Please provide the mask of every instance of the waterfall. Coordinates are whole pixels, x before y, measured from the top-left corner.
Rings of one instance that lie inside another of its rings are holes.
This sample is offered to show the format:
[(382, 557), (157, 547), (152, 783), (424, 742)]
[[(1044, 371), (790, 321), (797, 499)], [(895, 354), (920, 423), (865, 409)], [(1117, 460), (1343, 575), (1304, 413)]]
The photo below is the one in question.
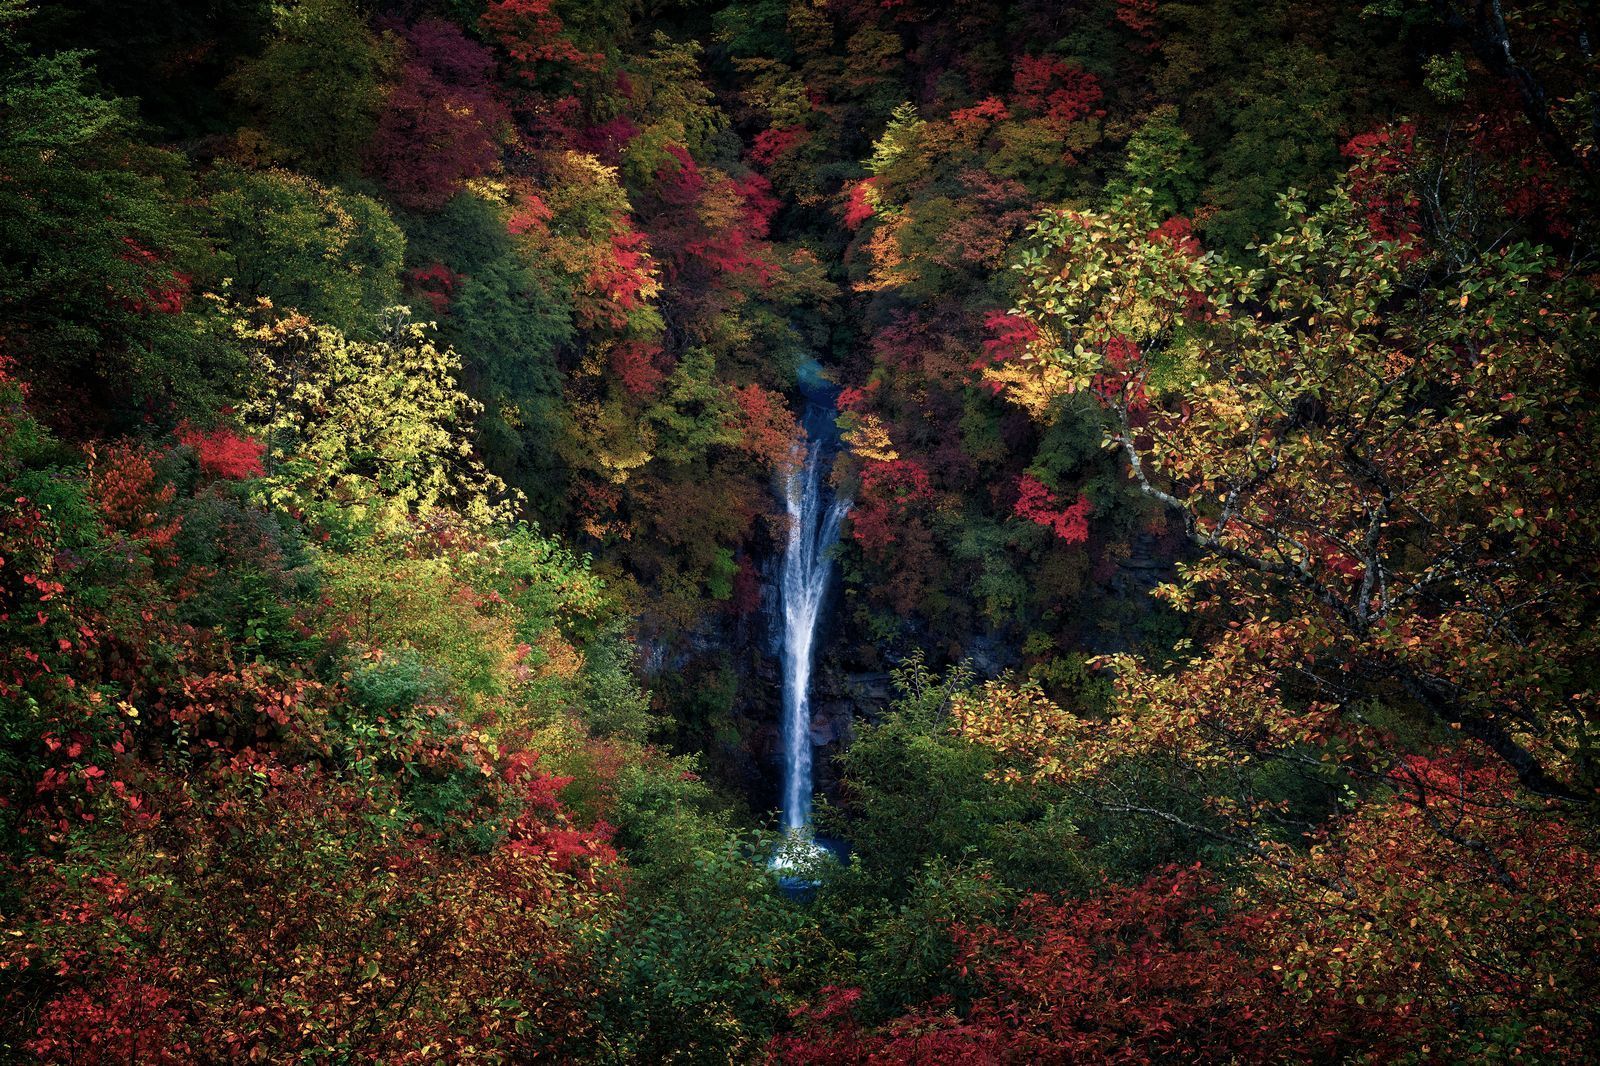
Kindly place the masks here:
[(828, 551), (838, 540), (841, 524), (850, 506), (849, 500), (833, 498), (825, 477), (832, 450), (825, 427), (831, 426), (832, 411), (815, 407), (807, 412), (808, 430), (814, 423), (819, 431), (811, 434), (802, 463), (787, 477), (786, 494), (789, 533), (781, 570), (780, 603), (782, 614), (781, 646), (784, 760), (783, 825), (790, 838), (809, 839), (813, 791), (810, 698), (810, 682), (817, 631), (833, 565)]

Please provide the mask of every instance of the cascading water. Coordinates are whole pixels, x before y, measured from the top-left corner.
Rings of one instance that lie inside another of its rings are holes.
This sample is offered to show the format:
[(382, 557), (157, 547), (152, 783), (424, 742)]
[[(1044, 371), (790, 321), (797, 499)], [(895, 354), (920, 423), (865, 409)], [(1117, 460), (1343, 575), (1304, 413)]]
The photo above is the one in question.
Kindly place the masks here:
[(832, 569), (829, 549), (836, 543), (843, 518), (849, 509), (849, 501), (829, 498), (824, 477), (824, 440), (811, 441), (803, 463), (788, 479), (786, 496), (790, 526), (781, 574), (783, 701), (783, 734), (785, 749), (783, 816), (785, 830), (792, 835), (809, 832), (812, 798), (812, 755), (809, 686), (818, 623)]
[(789, 845), (779, 865), (791, 865), (800, 852), (811, 852), (812, 764), (810, 682), (818, 628), (834, 566), (829, 552), (837, 540), (851, 501), (834, 497), (826, 477), (836, 445), (833, 430), (833, 408), (814, 399), (803, 420), (809, 436), (803, 461), (789, 476), (785, 487), (789, 530), (780, 575), (782, 698), (782, 733), (785, 759), (782, 816)]

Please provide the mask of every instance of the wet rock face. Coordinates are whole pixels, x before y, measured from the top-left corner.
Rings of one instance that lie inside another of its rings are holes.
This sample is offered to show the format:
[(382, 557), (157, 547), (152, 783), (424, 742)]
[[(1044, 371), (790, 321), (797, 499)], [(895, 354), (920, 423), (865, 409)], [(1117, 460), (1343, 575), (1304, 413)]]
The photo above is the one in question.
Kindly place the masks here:
[(889, 707), (894, 694), (888, 672), (855, 672), (842, 669), (837, 660), (830, 658), (824, 662), (814, 678), (810, 733), (813, 746), (813, 772), (816, 795), (829, 802), (837, 803), (839, 783), (835, 758), (854, 740), (860, 724), (878, 720)]
[[(888, 672), (851, 672), (841, 669), (836, 661), (824, 659), (813, 679), (808, 736), (813, 747), (813, 775), (815, 794), (821, 799), (837, 801), (838, 780), (834, 759), (855, 739), (860, 723), (878, 720), (891, 703), (892, 685)], [(766, 657), (742, 679), (739, 710), (746, 745), (740, 762), (744, 769), (740, 786), (754, 812), (775, 809), (781, 801), (784, 761), (779, 684), (774, 663)]]
[(819, 748), (832, 744), (847, 742), (853, 722), (853, 708), (848, 701), (837, 700), (813, 703), (809, 732), (812, 746)]

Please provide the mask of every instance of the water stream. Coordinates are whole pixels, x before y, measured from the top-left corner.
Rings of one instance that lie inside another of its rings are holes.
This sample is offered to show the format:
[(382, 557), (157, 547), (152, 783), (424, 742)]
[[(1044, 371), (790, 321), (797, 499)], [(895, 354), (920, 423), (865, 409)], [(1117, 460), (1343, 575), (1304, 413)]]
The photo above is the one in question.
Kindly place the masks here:
[(780, 576), (782, 699), (782, 734), (784, 749), (783, 826), (793, 845), (804, 847), (810, 843), (813, 791), (810, 686), (818, 630), (834, 568), (829, 549), (836, 543), (851, 501), (834, 496), (827, 476), (837, 446), (834, 439), (832, 405), (810, 404), (804, 419), (809, 436), (804, 458), (785, 485), (789, 530)]

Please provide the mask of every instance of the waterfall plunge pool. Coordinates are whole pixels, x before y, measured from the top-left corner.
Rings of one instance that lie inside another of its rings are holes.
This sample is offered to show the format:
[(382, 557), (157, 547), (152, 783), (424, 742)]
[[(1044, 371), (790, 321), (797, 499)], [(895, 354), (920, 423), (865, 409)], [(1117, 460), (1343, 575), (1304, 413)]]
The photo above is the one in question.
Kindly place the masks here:
[(850, 862), (851, 848), (845, 841), (833, 837), (813, 835), (809, 831), (799, 834), (788, 834), (768, 862), (769, 869), (775, 876), (779, 890), (791, 899), (800, 902), (810, 902), (829, 869), (845, 866)]

